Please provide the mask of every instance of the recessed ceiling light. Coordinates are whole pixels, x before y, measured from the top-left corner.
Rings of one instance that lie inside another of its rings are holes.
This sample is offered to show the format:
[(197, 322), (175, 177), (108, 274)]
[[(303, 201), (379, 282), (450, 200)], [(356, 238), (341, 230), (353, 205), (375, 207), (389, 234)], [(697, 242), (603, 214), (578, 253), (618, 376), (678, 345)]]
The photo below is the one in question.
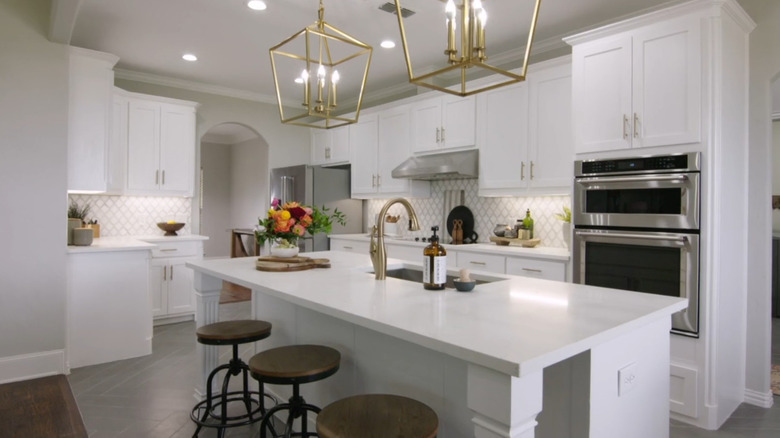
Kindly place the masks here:
[(385, 40), (380, 43), (380, 47), (388, 49), (396, 47), (394, 41), (390, 40)]
[(251, 0), (247, 2), (247, 6), (251, 9), (260, 11), (264, 10), (268, 7), (267, 6), (264, 1), (260, 0)]
[(302, 79), (304, 78), (298, 77), (294, 79), (294, 82), (297, 84), (303, 84), (304, 80)]
[(192, 62), (197, 61), (197, 59), (198, 59), (196, 55), (189, 53), (182, 55), (182, 59)]

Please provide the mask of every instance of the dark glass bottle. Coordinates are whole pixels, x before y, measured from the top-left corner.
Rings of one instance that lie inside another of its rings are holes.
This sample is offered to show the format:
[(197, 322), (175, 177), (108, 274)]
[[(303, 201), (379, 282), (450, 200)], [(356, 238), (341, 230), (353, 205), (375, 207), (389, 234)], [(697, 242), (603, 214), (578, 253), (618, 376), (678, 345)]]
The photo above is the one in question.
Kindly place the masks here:
[(446, 261), (446, 251), (439, 243), (439, 238), (436, 234), (439, 228), (437, 225), (431, 228), (433, 235), (429, 238), (430, 244), (424, 248), (423, 267), (423, 280), (424, 288), (430, 290), (441, 290), (445, 288), (447, 274)]

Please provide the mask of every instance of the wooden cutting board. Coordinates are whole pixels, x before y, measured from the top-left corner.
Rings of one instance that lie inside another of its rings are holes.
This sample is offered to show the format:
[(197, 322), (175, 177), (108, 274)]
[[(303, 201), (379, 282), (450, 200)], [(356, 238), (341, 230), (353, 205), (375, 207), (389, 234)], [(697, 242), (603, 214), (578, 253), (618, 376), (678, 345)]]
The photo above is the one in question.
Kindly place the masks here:
[(256, 269), (261, 271), (278, 272), (286, 272), (299, 271), (317, 268), (330, 268), (330, 260), (324, 258), (318, 259), (314, 259), (307, 257), (295, 256), (297, 257), (284, 257), (262, 256), (257, 259), (256, 264)]

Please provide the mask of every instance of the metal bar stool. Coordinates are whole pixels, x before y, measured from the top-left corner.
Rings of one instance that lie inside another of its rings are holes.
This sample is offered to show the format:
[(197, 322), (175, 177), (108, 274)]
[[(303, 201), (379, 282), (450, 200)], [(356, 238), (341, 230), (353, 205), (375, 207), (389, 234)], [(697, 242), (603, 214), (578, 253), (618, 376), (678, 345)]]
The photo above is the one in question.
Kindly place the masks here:
[[(324, 379), (334, 374), (340, 367), (340, 355), (339, 351), (329, 347), (317, 345), (295, 345), (271, 349), (258, 353), (250, 359), (249, 366), (252, 377), (263, 383), (286, 385), (293, 385), (293, 394), (287, 403), (279, 404), (266, 412), (260, 425), (260, 438), (266, 438), (268, 428), (273, 436), (289, 438), (295, 436), (303, 437), (318, 436), (315, 432), (308, 432), (307, 417), (308, 412), (320, 413), (320, 408), (312, 404), (308, 404), (300, 394), (299, 385)], [(277, 433), (273, 421), (274, 415), (283, 410), (287, 410), (288, 414), (284, 430), (281, 434)], [(293, 423), (296, 418), (301, 418), (301, 432), (293, 432)]]
[(395, 438), (399, 437), (410, 438), (434, 438), (438, 432), (438, 418), (435, 412), (428, 406), (418, 401), (402, 396), (382, 394), (365, 394), (345, 398), (332, 403), (323, 408), (317, 418), (316, 428), (319, 438)]
[[(258, 341), (271, 335), (271, 323), (257, 320), (238, 320), (213, 323), (198, 328), (196, 332), (198, 342), (207, 345), (231, 345), (233, 352), (232, 358), (229, 363), (220, 365), (209, 374), (206, 386), (206, 398), (193, 407), (190, 418), (198, 425), (193, 437), (197, 437), (202, 427), (218, 428), (218, 437), (223, 437), (226, 428), (248, 425), (260, 421), (265, 411), (265, 397), (270, 398), (275, 405), (277, 400), (264, 393), (261, 381), (258, 391), (249, 391), (248, 375), (249, 367), (238, 355), (238, 345)], [(243, 373), (243, 388), (237, 391), (229, 391), (230, 378), (239, 374)], [(222, 370), (226, 370), (220, 394), (212, 394), (213, 380)], [(242, 402), (245, 413), (234, 415), (228, 415), (228, 405), (235, 402)]]

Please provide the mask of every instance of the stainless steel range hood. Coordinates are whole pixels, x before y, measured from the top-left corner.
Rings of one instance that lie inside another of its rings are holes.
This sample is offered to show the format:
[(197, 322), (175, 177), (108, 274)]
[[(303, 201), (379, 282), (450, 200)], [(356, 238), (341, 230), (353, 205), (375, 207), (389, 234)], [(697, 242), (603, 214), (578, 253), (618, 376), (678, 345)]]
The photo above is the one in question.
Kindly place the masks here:
[(393, 178), (402, 178), (424, 180), (467, 179), (478, 178), (478, 150), (470, 150), (468, 151), (452, 152), (439, 154), (419, 156), (413, 156), (394, 169), (391, 174)]

